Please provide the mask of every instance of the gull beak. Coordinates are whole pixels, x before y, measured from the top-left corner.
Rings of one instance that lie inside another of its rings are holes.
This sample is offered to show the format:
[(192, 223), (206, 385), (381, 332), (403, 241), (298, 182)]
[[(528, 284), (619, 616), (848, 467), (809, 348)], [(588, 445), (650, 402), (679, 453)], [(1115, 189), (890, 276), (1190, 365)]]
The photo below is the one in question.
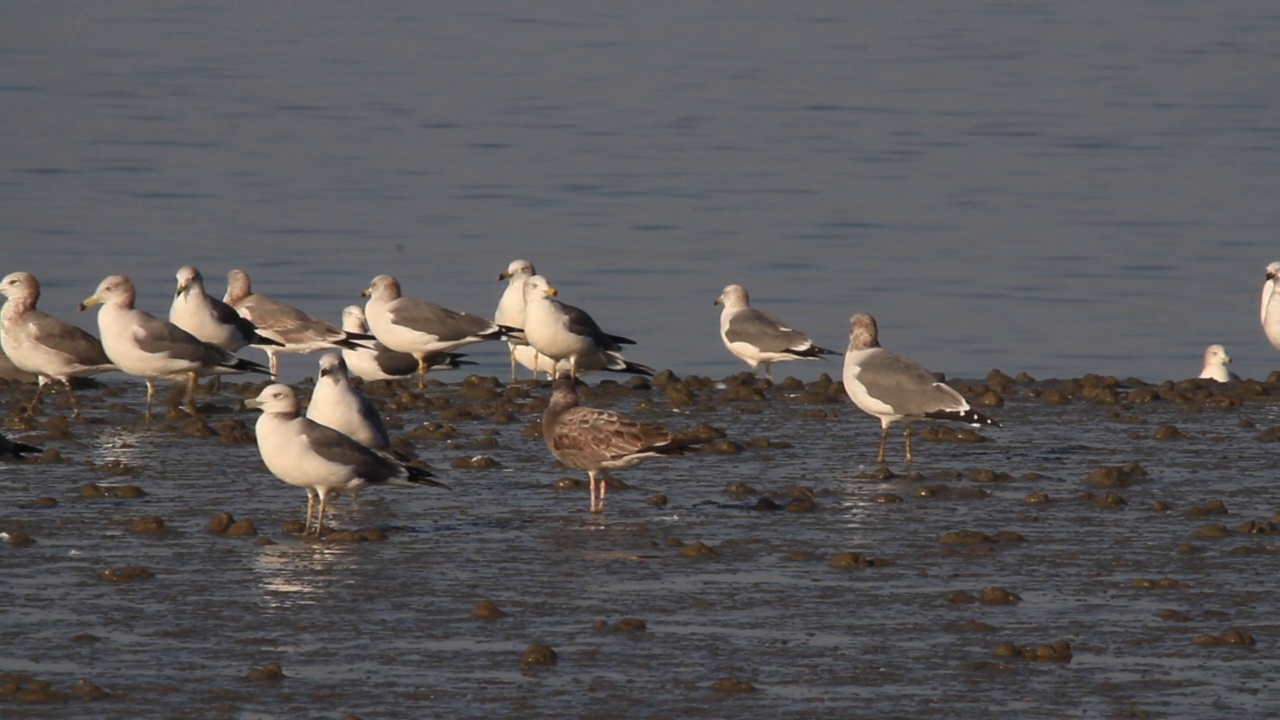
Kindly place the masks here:
[(502, 271), (498, 276), (499, 281), (508, 279), (513, 276), (508, 271)]
[(1223, 358), (1223, 362), (1226, 363), (1230, 363), (1232, 362), (1232, 358), (1228, 355), (1224, 354)]
[(558, 290), (553, 287), (547, 287), (546, 294), (551, 297), (558, 297)]
[(176, 288), (175, 297), (184, 295), (189, 288), (189, 284), (179, 283)]
[(333, 371), (329, 368), (321, 368), (318, 371), (319, 378), (323, 378), (329, 376)]
[(255, 398), (251, 398), (245, 400), (243, 404), (245, 408), (254, 409), (262, 407), (263, 403), (259, 399)]
[(361, 292), (361, 297), (370, 298), (372, 294), (372, 288), (367, 288)]
[(719, 295), (715, 300), (713, 304), (716, 305), (720, 305), (724, 304), (724, 299), (723, 295)]
[(101, 299), (97, 295), (93, 296), (90, 296), (80, 303), (78, 310), (82, 312), (91, 307), (100, 303)]

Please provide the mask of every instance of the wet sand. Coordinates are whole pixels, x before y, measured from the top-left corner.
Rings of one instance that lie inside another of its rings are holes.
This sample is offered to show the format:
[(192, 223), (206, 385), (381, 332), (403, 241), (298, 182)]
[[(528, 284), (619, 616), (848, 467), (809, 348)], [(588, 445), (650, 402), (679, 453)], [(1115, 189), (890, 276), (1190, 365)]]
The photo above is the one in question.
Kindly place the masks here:
[(890, 432), (888, 477), (873, 465), (879, 423), (854, 408), (837, 384), (693, 379), (614, 383), (593, 378), (582, 400), (687, 430), (705, 424), (728, 436), (687, 457), (657, 460), (619, 474), (602, 516), (589, 515), (585, 474), (557, 466), (534, 431), (549, 388), (454, 375), (420, 395), (405, 385), (365, 386), (390, 417), (390, 431), (455, 489), (368, 489), (355, 509), (344, 497), (328, 519), (335, 533), (315, 542), (286, 529), (303, 518), (305, 494), (269, 476), (248, 433), (257, 415), (236, 405), (261, 385), (230, 385), (204, 402), (202, 423), (178, 411), (148, 427), (141, 420), (142, 384), (115, 376), (79, 394), (87, 417), (69, 420), (63, 392), (52, 392), (32, 422), (16, 416), (32, 387), (0, 381), (7, 436), (57, 451), (37, 461), (0, 461), (4, 641), (0, 667), (0, 715), (28, 717), (655, 717), (1265, 717), (1275, 708), (1280, 608), (1280, 501), (1273, 461), (1280, 424), (1280, 383), (1015, 380), (993, 374), (989, 383), (961, 383), (1004, 428), (983, 428), (979, 441), (917, 438), (915, 467), (903, 467), (901, 432)]

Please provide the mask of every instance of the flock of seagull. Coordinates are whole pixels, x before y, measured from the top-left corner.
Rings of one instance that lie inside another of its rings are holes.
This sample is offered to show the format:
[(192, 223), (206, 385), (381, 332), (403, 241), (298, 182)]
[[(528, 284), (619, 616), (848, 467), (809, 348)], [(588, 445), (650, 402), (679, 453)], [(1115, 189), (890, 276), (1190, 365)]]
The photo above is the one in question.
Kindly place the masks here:
[[(222, 300), (207, 294), (201, 273), (193, 266), (182, 266), (167, 320), (135, 308), (136, 289), (124, 275), (107, 276), (79, 309), (98, 305), (98, 337), (37, 309), (40, 282), (28, 272), (13, 272), (0, 280), (0, 295), (7, 297), (0, 314), (0, 359), (37, 378), (36, 393), (24, 411), (33, 415), (45, 385), (55, 380), (65, 384), (75, 416), (80, 414), (70, 378), (115, 370), (141, 377), (147, 385), (145, 417), (150, 422), (156, 380), (185, 380), (187, 409), (195, 416), (194, 390), (199, 377), (251, 372), (276, 377), (279, 353), (325, 352), (305, 415), (293, 387), (274, 382), (245, 404), (263, 411), (254, 428), (262, 461), (277, 478), (307, 491), (306, 533), (321, 534), (329, 497), (375, 485), (447, 487), (425, 469), (393, 453), (379, 412), (351, 381), (352, 375), (366, 381), (417, 377), (420, 390), (429, 371), (472, 364), (457, 349), (483, 340), (508, 342), (513, 383), (520, 365), (552, 380), (552, 391), (541, 425), (548, 450), (564, 465), (588, 472), (591, 513), (603, 512), (606, 476), (654, 457), (680, 454), (698, 442), (676, 436), (665, 427), (578, 404), (577, 376), (599, 370), (652, 376), (653, 368), (625, 359), (622, 350), (636, 341), (604, 331), (586, 311), (558, 300), (558, 293), (528, 260), (514, 260), (498, 277), (508, 282), (492, 321), (403, 295), (399, 280), (389, 275), (375, 276), (364, 293), (366, 305), (345, 307), (341, 327), (311, 317), (291, 305), (254, 293), (247, 272), (231, 270)], [(973, 410), (962, 396), (919, 363), (880, 347), (876, 320), (860, 312), (852, 316), (843, 372), (844, 388), (855, 405), (882, 423), (876, 462), (883, 464), (890, 424), (903, 422), (906, 463), (912, 463), (911, 422), (933, 419), (999, 426), (997, 421)], [(728, 351), (771, 378), (771, 364), (840, 354), (815, 345), (806, 334), (751, 306), (746, 288), (729, 284), (720, 295), (720, 336)], [(1260, 318), (1268, 339), (1280, 349), (1280, 263), (1268, 265)], [(1201, 376), (1227, 382), (1229, 357), (1220, 344), (1206, 348)], [(0, 455), (21, 457), (41, 450), (0, 437)], [(267, 353), (266, 366), (235, 355), (249, 345)]]

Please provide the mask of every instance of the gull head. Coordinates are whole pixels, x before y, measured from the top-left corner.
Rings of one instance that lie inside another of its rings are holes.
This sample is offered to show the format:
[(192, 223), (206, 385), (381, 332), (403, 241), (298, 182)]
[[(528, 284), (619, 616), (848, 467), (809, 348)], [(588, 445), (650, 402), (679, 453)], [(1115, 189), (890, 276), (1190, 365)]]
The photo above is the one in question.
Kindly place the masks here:
[(526, 260), (520, 259), (511, 261), (506, 270), (499, 274), (498, 280), (505, 280), (532, 277), (536, 272), (532, 263)]
[(866, 313), (858, 313), (852, 316), (850, 323), (850, 342), (849, 349), (854, 350), (863, 350), (879, 347), (878, 336), (878, 328), (874, 317)]
[(1224, 346), (1219, 344), (1215, 344), (1207, 347), (1204, 354), (1204, 361), (1207, 365), (1211, 364), (1216, 365), (1224, 365), (1233, 361), (1227, 353)]
[(527, 304), (529, 300), (541, 297), (554, 297), (558, 296), (558, 291), (550, 285), (546, 278), (540, 275), (533, 275), (526, 280), (524, 287), (524, 296)]
[(112, 275), (102, 280), (93, 295), (87, 298), (80, 304), (79, 309), (83, 311), (94, 305), (101, 304), (109, 304), (129, 309), (133, 308), (136, 294), (135, 287), (129, 278), (123, 275)]
[(342, 314), (342, 326), (344, 331), (353, 332), (366, 333), (368, 329), (365, 315), (363, 310), (360, 306), (354, 305), (349, 305), (344, 308)]
[(1266, 280), (1271, 281), (1277, 280), (1280, 276), (1280, 261), (1275, 261), (1266, 266)]
[(0, 294), (13, 299), (32, 298), (39, 298), (40, 286), (38, 280), (30, 273), (18, 271), (9, 274), (0, 281)]
[(348, 379), (348, 372), (346, 364), (340, 354), (332, 352), (328, 352), (321, 356), (318, 363), (319, 365), (318, 374), (321, 379), (333, 376), (336, 380), (345, 381)]
[(238, 269), (232, 269), (227, 276), (227, 291), (223, 300), (229, 304), (235, 304), (252, 294), (250, 278), (245, 271)]
[(257, 397), (245, 401), (245, 406), (251, 408), (259, 408), (265, 413), (289, 413), (296, 414), (298, 410), (298, 400), (293, 388), (285, 384), (275, 383), (264, 388)]
[(185, 295), (192, 287), (199, 287), (203, 288), (203, 278), (199, 271), (193, 266), (189, 265), (185, 265), (176, 272), (177, 286), (175, 292), (175, 296)]
[(746, 290), (741, 286), (736, 284), (732, 284), (725, 287), (719, 297), (716, 299), (714, 304), (722, 305), (727, 308), (731, 309), (744, 308), (749, 306), (749, 296)]
[(365, 291), (361, 295), (374, 300), (389, 302), (401, 298), (401, 287), (399, 281), (394, 277), (386, 274), (376, 276)]

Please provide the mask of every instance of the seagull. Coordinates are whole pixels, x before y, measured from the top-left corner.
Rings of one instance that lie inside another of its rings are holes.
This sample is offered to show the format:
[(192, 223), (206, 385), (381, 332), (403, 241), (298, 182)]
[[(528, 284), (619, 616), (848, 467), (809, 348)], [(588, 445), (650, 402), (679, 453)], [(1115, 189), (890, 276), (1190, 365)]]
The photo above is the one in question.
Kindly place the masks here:
[[(414, 375), (418, 368), (417, 358), (410, 354), (391, 350), (375, 339), (369, 348), (361, 347), (353, 349), (343, 348), (342, 357), (347, 365), (349, 373), (367, 381), (398, 379)], [(463, 359), (467, 356), (461, 353), (431, 352), (425, 358), (428, 370), (457, 369), (464, 365), (477, 364)], [(355, 304), (344, 308), (342, 316), (342, 328), (350, 333), (365, 334), (369, 332), (363, 309)]]
[(206, 294), (202, 275), (194, 266), (185, 265), (176, 272), (177, 284), (174, 298), (169, 313), (169, 321), (203, 341), (217, 346), (234, 353), (249, 345), (259, 345), (283, 347), (282, 343), (260, 335), (253, 323), (241, 315), (227, 303)]
[(257, 363), (242, 359), (219, 347), (202, 341), (177, 326), (134, 307), (136, 291), (132, 282), (124, 275), (112, 275), (102, 281), (93, 295), (83, 300), (80, 310), (99, 304), (98, 325), (107, 357), (123, 372), (143, 377), (147, 385), (146, 418), (150, 422), (155, 379), (187, 379), (186, 404), (192, 415), (196, 414), (193, 395), (196, 378), (201, 376), (248, 372), (270, 374), (267, 368)]
[(1223, 346), (1218, 344), (1208, 346), (1205, 350), (1203, 367), (1198, 377), (1204, 379), (1212, 379), (1222, 383), (1240, 379), (1237, 375), (1228, 371), (1227, 366), (1232, 360)]
[(397, 279), (389, 275), (378, 275), (362, 294), (368, 298), (365, 309), (366, 319), (375, 337), (387, 347), (393, 350), (412, 354), (418, 361), (419, 389), (425, 388), (425, 376), (428, 368), (427, 357), (432, 352), (449, 351), (465, 345), (486, 340), (504, 339), (520, 332), (519, 328), (495, 323), (478, 316), (458, 312), (430, 303), (402, 296), (401, 287)]
[(0, 347), (17, 369), (37, 375), (38, 384), (35, 396), (27, 408), (27, 415), (33, 414), (43, 386), (53, 380), (59, 380), (65, 385), (73, 407), (73, 416), (80, 416), (80, 410), (71, 387), (70, 379), (75, 376), (89, 375), (116, 369), (104, 351), (101, 341), (82, 329), (37, 310), (36, 305), (40, 296), (40, 284), (34, 276), (25, 272), (14, 272), (0, 280), (0, 294), (9, 298), (0, 311)]
[(602, 353), (619, 353), (622, 344), (636, 344), (633, 339), (605, 333), (591, 316), (581, 309), (552, 299), (559, 293), (543, 276), (535, 275), (526, 279), (524, 286), (525, 307), (525, 335), (529, 343), (539, 353), (557, 362), (568, 361), (570, 377), (576, 379), (581, 366), (588, 365), (584, 358)]
[(24, 443), (10, 440), (0, 434), (0, 458), (5, 458), (24, 459), (26, 455), (43, 453), (43, 449)]
[(767, 378), (771, 379), (771, 363), (801, 359), (820, 359), (822, 355), (839, 355), (834, 351), (817, 346), (803, 333), (792, 329), (780, 321), (750, 306), (748, 293), (741, 285), (732, 284), (725, 287), (714, 303), (723, 305), (720, 321), (720, 336), (730, 352), (747, 363), (755, 374), (763, 364)]
[(590, 491), (590, 513), (602, 513), (606, 488), (604, 478), (610, 471), (628, 469), (648, 459), (661, 456), (683, 454), (686, 448), (696, 445), (698, 441), (674, 437), (667, 429), (651, 423), (638, 422), (618, 413), (581, 406), (575, 388), (576, 381), (569, 377), (561, 377), (553, 381), (551, 398), (543, 416), (542, 429), (544, 440), (550, 452), (566, 466), (588, 471)]
[(318, 376), (306, 413), (307, 418), (345, 434), (366, 447), (376, 450), (386, 450), (390, 444), (388, 433), (376, 408), (372, 402), (351, 385), (346, 364), (338, 353), (329, 352), (320, 356)]
[(1267, 266), (1265, 280), (1262, 290), (1261, 305), (1261, 323), (1265, 334), (1273, 346), (1280, 350), (1280, 292), (1277, 292), (1277, 283), (1280, 278), (1280, 261), (1274, 261)]
[[(533, 265), (529, 260), (518, 259), (510, 262), (506, 270), (498, 275), (498, 280), (509, 280), (508, 284), (499, 301), (494, 317), (496, 323), (523, 328), (525, 321), (524, 285), (528, 278), (537, 274)], [(518, 356), (517, 349), (521, 347), (531, 347), (522, 339), (509, 337), (508, 342), (510, 351), (512, 383), (517, 380), (516, 369), (518, 362), (534, 370), (535, 380), (539, 371), (538, 355), (536, 351), (531, 350)]]
[(959, 421), (973, 425), (1000, 425), (994, 420), (972, 410), (966, 400), (952, 388), (938, 381), (925, 367), (914, 361), (881, 348), (878, 341), (878, 330), (874, 317), (860, 312), (851, 318), (850, 342), (845, 355), (843, 379), (847, 394), (860, 409), (880, 420), (882, 428), (877, 458), (877, 463), (884, 464), (888, 427), (893, 421), (902, 421), (905, 425), (906, 463), (912, 463), (910, 422), (927, 418)]
[(245, 406), (262, 409), (263, 413), (256, 423), (255, 433), (261, 457), (272, 474), (286, 483), (306, 489), (308, 497), (304, 534), (310, 534), (315, 498), (320, 498), (316, 515), (315, 536), (321, 536), (328, 495), (335, 492), (354, 492), (368, 485), (386, 485), (402, 487), (429, 485), (448, 489), (447, 485), (435, 481), (427, 470), (403, 464), (387, 455), (367, 448), (344, 434), (300, 415), (298, 399), (292, 387), (277, 383), (265, 387), (256, 398), (246, 401)]
[(30, 382), (38, 380), (38, 375), (21, 370), (11, 361), (3, 350), (3, 332), (0, 328), (0, 379), (15, 380), (21, 382)]
[(329, 323), (311, 317), (294, 307), (252, 292), (250, 278), (243, 270), (235, 269), (228, 273), (227, 288), (223, 300), (256, 327), (258, 334), (284, 347), (258, 345), (267, 354), (272, 377), (278, 373), (278, 353), (307, 353), (328, 348), (351, 348), (368, 346), (374, 338), (368, 335), (345, 332)]

